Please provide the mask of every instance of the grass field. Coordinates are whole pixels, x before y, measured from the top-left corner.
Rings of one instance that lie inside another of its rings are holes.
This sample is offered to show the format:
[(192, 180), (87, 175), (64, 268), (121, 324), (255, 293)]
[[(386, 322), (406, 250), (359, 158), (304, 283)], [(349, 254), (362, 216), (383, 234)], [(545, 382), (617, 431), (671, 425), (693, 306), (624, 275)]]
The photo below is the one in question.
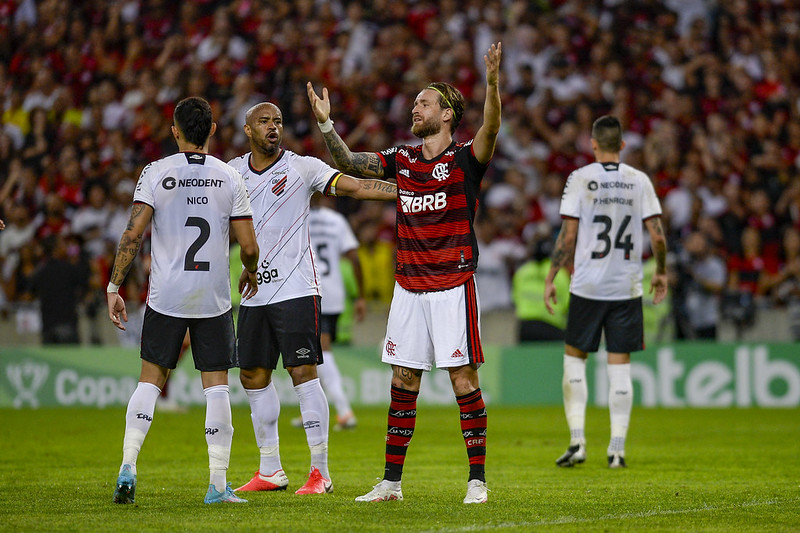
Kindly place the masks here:
[[(280, 432), (283, 465), (291, 481), (288, 492), (251, 494), (248, 505), (203, 505), (208, 473), (202, 408), (185, 414), (157, 413), (138, 462), (137, 505), (124, 507), (110, 503), (120, 458), (125, 410), (44, 409), (36, 411), (0, 411), (3, 433), (0, 448), (0, 529), (4, 531), (482, 531), (620, 531), (800, 531), (800, 410), (695, 410), (635, 409), (626, 452), (630, 468), (610, 471), (606, 466), (607, 410), (591, 409), (587, 412), (588, 461), (573, 469), (558, 469), (553, 462), (567, 444), (562, 408), (490, 408), (487, 477), (491, 491), (487, 505), (464, 506), (461, 502), (466, 488), (467, 461), (455, 408), (422, 407), (404, 471), (404, 501), (375, 504), (354, 503), (354, 497), (368, 491), (382, 473), (385, 409), (359, 409), (359, 427), (351, 432), (331, 433), (330, 462), (335, 491), (333, 495), (297, 496), (292, 493), (303, 483), (308, 467), (308, 451), (303, 432), (288, 425), (298, 408), (283, 408)], [(251, 478), (258, 460), (248, 409), (234, 409), (235, 434), (228, 478), (236, 487)]]

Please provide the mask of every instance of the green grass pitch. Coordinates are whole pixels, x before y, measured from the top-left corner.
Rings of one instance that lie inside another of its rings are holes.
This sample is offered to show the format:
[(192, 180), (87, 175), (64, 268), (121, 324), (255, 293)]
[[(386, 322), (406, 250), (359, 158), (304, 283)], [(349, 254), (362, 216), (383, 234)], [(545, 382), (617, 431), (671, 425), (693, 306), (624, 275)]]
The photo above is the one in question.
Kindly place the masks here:
[[(404, 501), (375, 504), (355, 503), (353, 498), (368, 491), (382, 474), (386, 408), (358, 409), (359, 425), (354, 431), (330, 433), (330, 466), (335, 489), (333, 495), (297, 496), (293, 493), (304, 481), (310, 459), (303, 431), (291, 427), (288, 421), (299, 413), (297, 407), (284, 407), (280, 425), (282, 461), (291, 483), (287, 492), (247, 494), (251, 502), (241, 505), (203, 505), (208, 476), (202, 407), (180, 414), (157, 412), (138, 461), (137, 505), (118, 506), (110, 502), (121, 455), (125, 409), (56, 409), (0, 411), (3, 433), (0, 443), (0, 522), (1, 531), (311, 531), (315, 532), (432, 531), (800, 531), (800, 409), (634, 409), (626, 453), (629, 469), (609, 470), (606, 465), (608, 412), (591, 408), (587, 414), (588, 459), (586, 464), (567, 469), (556, 468), (554, 460), (567, 446), (567, 432), (561, 407), (489, 407), (487, 478), (490, 489), (488, 504), (467, 506), (461, 503), (466, 489), (467, 461), (455, 406), (419, 408), (416, 432), (408, 452), (403, 483)], [(236, 487), (249, 479), (257, 468), (258, 455), (247, 408), (234, 409), (235, 434), (228, 478)]]

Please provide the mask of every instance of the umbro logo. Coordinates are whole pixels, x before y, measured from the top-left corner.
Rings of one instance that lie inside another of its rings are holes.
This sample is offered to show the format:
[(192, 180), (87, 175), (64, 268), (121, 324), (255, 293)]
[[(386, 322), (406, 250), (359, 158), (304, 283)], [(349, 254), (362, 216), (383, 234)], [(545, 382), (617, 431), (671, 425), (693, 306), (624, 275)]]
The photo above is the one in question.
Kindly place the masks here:
[(297, 353), (299, 358), (306, 358), (310, 355), (307, 355), (312, 351), (305, 347), (300, 349), (296, 350), (296, 355)]

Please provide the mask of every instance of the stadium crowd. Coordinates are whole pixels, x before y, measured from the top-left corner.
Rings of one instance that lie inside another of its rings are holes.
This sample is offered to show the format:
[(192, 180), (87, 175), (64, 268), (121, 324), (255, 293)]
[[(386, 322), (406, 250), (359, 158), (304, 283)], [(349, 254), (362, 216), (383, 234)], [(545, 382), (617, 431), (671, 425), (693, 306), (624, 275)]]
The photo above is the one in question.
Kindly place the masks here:
[[(231, 2), (146, 0), (0, 0), (0, 217), (8, 226), (0, 234), (0, 306), (5, 314), (39, 300), (45, 324), (58, 325), (65, 314), (103, 312), (104, 290), (115, 247), (127, 221), (134, 184), (144, 164), (177, 151), (169, 130), (174, 103), (185, 96), (198, 95), (210, 100), (218, 126), (210, 151), (226, 161), (248, 150), (242, 127), (246, 109), (263, 100), (275, 101), (285, 112), (284, 144), (290, 150), (330, 160), (306, 99), (305, 81), (331, 89), (337, 130), (354, 151), (367, 151), (410, 141), (410, 110), (417, 92), (431, 80), (446, 80), (460, 89), (468, 102), (459, 135), (471, 139), (480, 123), (484, 88), (482, 55), (492, 42), (504, 42), (501, 87), (504, 119), (496, 153), (484, 182), (479, 213), (481, 260), (478, 271), (483, 311), (511, 308), (511, 275), (525, 260), (539, 260), (559, 227), (560, 192), (570, 171), (593, 160), (589, 139), (591, 122), (602, 113), (618, 115), (626, 131), (623, 160), (651, 175), (664, 208), (673, 265), (672, 305), (676, 338), (706, 337), (719, 306), (744, 326), (760, 306), (785, 306), (800, 327), (800, 2), (793, 0), (421, 0), (404, 2), (340, 0), (235, 0)], [(347, 214), (360, 239), (367, 297), (387, 301), (391, 296), (394, 207), (340, 201), (338, 207)], [(126, 289), (145, 295), (146, 256)], [(43, 336), (49, 342), (75, 342), (70, 330)]]

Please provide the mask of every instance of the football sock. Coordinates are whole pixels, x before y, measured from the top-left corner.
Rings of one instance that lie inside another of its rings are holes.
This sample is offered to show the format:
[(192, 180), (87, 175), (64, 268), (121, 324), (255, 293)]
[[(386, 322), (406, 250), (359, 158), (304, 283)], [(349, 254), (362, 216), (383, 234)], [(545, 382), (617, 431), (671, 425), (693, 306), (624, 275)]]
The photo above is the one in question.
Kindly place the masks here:
[(279, 445), (278, 422), (280, 411), (280, 401), (273, 382), (271, 382), (263, 389), (245, 389), (251, 409), (251, 415), (256, 441), (260, 454), (259, 472), (263, 475), (268, 476), (281, 469), (282, 469), (279, 452)]
[(327, 450), (329, 422), (329, 410), (327, 400), (318, 377), (294, 387), (300, 403), (300, 409), (307, 440), (311, 453), (311, 468), (317, 468), (325, 479), (330, 479), (328, 468), (328, 454)]
[(586, 360), (564, 354), (562, 388), (566, 418), (570, 432), (570, 445), (585, 443), (584, 425), (585, 421), (585, 414), (588, 396), (586, 377)]
[(206, 409), (205, 432), (208, 448), (210, 475), (209, 483), (214, 485), (219, 492), (224, 492), (226, 485), (226, 473), (229, 463), (233, 433), (232, 419), (228, 385), (218, 385), (203, 389), (207, 405)]
[(617, 453), (624, 453), (625, 441), (630, 418), (633, 401), (633, 389), (630, 372), (631, 364), (608, 364), (607, 369), (609, 384), (609, 407), (611, 430), (611, 438), (608, 450), (608, 456)]
[(480, 387), (474, 391), (462, 396), (456, 397), (460, 412), (460, 420), (462, 435), (465, 441), (470, 467), (469, 481), (475, 479), (485, 482), (485, 475), (484, 471), (486, 455), (487, 414)]
[(342, 377), (336, 364), (332, 351), (323, 351), (323, 357), (324, 363), (317, 366), (317, 372), (327, 397), (333, 404), (338, 415), (342, 416), (351, 412), (351, 407), (347, 397), (343, 388)]
[(123, 464), (131, 464), (134, 475), (136, 472), (136, 463), (139, 452), (151, 425), (157, 399), (161, 391), (156, 385), (145, 382), (139, 382), (128, 403), (126, 415), (126, 427), (123, 442)]
[(400, 482), (407, 449), (413, 435), (416, 421), (416, 403), (419, 393), (418, 391), (411, 391), (391, 386), (391, 398), (388, 416), (385, 459), (384, 480)]

